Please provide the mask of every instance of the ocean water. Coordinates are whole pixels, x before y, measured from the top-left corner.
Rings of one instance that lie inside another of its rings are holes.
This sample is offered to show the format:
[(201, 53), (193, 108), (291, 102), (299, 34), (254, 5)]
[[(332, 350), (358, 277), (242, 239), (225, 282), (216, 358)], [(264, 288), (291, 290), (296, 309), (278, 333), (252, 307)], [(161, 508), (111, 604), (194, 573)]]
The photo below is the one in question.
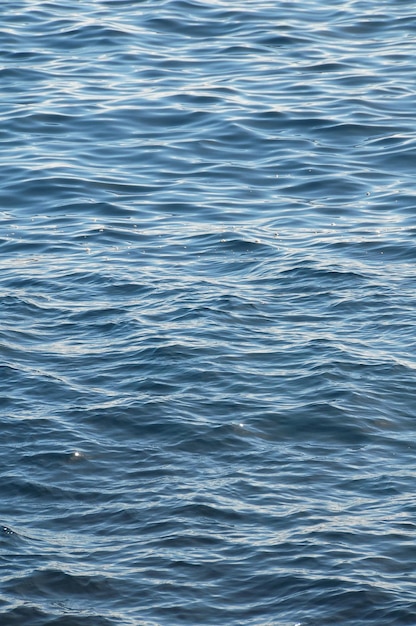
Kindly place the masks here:
[(416, 135), (415, 112), (416, 15), (414, 2), (391, 0), (280, 1), (264, 0), (2, 0), (0, 8), (0, 423), (1, 427), (0, 624), (4, 626), (403, 626), (416, 624), (416, 383)]

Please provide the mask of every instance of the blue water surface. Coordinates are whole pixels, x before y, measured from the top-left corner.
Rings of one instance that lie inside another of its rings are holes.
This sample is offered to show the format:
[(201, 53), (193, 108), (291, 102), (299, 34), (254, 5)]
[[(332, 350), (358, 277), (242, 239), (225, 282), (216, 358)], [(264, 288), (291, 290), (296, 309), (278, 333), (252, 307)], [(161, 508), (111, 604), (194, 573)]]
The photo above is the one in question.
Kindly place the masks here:
[(415, 409), (416, 339), (416, 133), (415, 114), (416, 16), (414, 2), (390, 0), (281, 1), (255, 0), (3, 0), (0, 7), (0, 420), (1, 429), (0, 622), (3, 626), (414, 626), (416, 622), (416, 420)]

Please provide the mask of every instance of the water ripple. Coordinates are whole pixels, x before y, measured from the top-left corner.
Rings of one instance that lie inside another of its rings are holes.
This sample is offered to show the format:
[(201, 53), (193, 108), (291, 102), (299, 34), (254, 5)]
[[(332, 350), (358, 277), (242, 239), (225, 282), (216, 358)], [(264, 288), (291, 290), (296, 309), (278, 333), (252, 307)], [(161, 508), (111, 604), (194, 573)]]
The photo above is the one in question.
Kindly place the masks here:
[(0, 225), (0, 416), (2, 429), (3, 505), (0, 533), (1, 563), (0, 623), (32, 626), (224, 624), (240, 626), (405, 625), (415, 623), (414, 536), (415, 249), (414, 17), (411, 3), (375, 5), (369, 0), (297, 3), (247, 0), (234, 6), (221, 0), (46, 2), (2, 2), (0, 65), (3, 95), (0, 107)]

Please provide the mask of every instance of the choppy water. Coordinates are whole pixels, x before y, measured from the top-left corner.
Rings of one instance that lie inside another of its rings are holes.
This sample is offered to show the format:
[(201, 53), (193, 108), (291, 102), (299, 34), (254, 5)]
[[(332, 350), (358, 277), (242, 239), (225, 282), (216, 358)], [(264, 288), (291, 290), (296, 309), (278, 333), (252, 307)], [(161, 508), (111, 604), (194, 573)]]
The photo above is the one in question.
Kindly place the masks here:
[(413, 2), (402, 0), (260, 1), (3, 0), (0, 9), (0, 265), (0, 322), (1, 516), (0, 623), (4, 626), (150, 626), (203, 625), (256, 626), (415, 625), (416, 619), (415, 260), (416, 256), (415, 109), (416, 16)]

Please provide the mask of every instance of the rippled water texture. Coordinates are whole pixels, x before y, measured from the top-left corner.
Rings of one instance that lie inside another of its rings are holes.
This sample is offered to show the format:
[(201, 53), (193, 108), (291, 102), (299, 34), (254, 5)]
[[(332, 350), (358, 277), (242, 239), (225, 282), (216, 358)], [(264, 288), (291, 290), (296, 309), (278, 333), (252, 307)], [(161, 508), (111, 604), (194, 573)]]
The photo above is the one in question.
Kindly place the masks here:
[(416, 623), (415, 380), (415, 162), (415, 4), (405, 0), (270, 1), (2, 0), (0, 10), (0, 324), (1, 518), (0, 623), (4, 626), (358, 626), (412, 626)]

